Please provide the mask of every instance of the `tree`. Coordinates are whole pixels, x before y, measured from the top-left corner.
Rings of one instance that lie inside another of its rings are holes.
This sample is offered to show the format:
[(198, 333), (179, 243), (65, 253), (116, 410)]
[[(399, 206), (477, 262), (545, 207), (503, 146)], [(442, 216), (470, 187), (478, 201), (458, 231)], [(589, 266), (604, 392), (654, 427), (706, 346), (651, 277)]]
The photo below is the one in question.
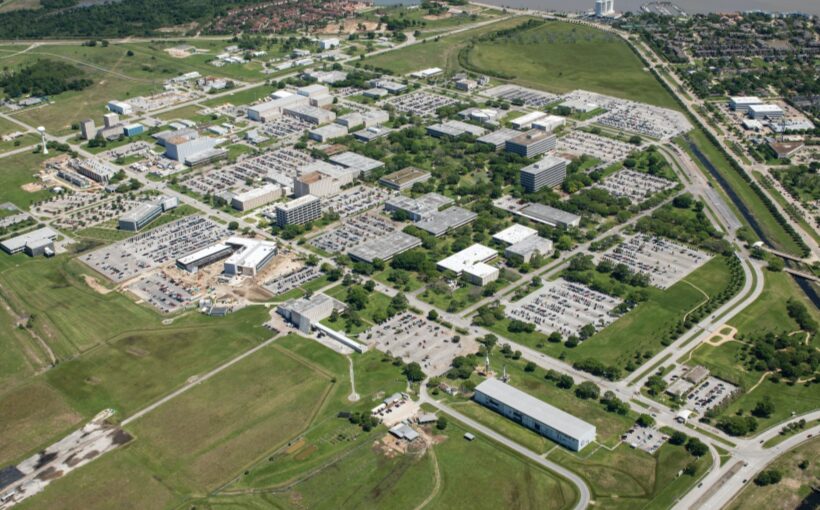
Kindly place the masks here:
[(367, 292), (373, 292), (375, 289), (375, 282), (371, 280), (369, 280), (365, 282), (364, 287)]
[(390, 304), (388, 308), (388, 315), (392, 316), (398, 313), (405, 311), (409, 305), (409, 303), (406, 297), (403, 293), (399, 292), (392, 298)]
[(567, 389), (567, 390), (572, 388), (574, 384), (574, 379), (570, 376), (565, 374), (561, 374), (556, 382), (556, 386), (562, 389)]
[(447, 428), (448, 422), (447, 418), (444, 416), (440, 416), (442, 417), (439, 417), (436, 424), (436, 428), (439, 430), (444, 430)]
[(355, 310), (362, 310), (367, 306), (369, 299), (368, 292), (363, 288), (359, 286), (351, 286), (348, 290), (345, 302)]
[(688, 465), (684, 468), (683, 473), (689, 476), (693, 476), (695, 475), (697, 470), (696, 465), (694, 462), (687, 464)]
[(577, 386), (575, 391), (575, 395), (579, 398), (584, 399), (598, 399), (600, 394), (600, 390), (597, 385), (590, 381), (584, 381)]
[(636, 422), (639, 426), (644, 427), (650, 427), (654, 425), (655, 421), (653, 417), (647, 414), (643, 413), (639, 415), (639, 416)]
[(669, 439), (669, 443), (675, 445), (682, 445), (686, 443), (688, 437), (685, 433), (678, 431), (674, 431), (671, 435)]
[(717, 427), (726, 433), (732, 436), (741, 436), (749, 434), (757, 429), (757, 422), (754, 417), (748, 416), (729, 416), (723, 418), (717, 423)]
[(767, 267), (768, 270), (774, 272), (781, 272), (785, 267), (785, 263), (783, 259), (777, 256), (772, 256), (769, 260)]
[(685, 449), (692, 455), (696, 457), (701, 457), (705, 455), (708, 451), (708, 446), (697, 438), (695, 437), (690, 437), (686, 444)]
[(754, 483), (759, 486), (763, 486), (775, 484), (779, 483), (782, 479), (782, 474), (779, 470), (775, 469), (769, 469), (763, 471), (754, 479)]
[(751, 412), (753, 416), (760, 418), (768, 418), (774, 413), (775, 409), (774, 404), (767, 395), (763, 400), (757, 402), (757, 403)]
[(412, 362), (404, 366), (403, 373), (410, 382), (418, 382), (422, 381), (426, 377), (420, 365), (416, 362)]
[(525, 372), (534, 372), (536, 368), (536, 364), (534, 362), (530, 361), (528, 362), (527, 362), (524, 368)]
[(437, 320), (439, 316), (438, 312), (434, 309), (432, 309), (428, 312), (427, 317), (427, 319), (431, 321), (435, 321)]

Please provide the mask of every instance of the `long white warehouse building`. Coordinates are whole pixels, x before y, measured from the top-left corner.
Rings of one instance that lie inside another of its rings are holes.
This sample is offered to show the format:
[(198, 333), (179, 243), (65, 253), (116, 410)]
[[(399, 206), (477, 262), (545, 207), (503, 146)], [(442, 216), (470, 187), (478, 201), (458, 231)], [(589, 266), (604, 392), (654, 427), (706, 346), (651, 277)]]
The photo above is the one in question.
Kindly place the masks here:
[(477, 402), (530, 429), (574, 451), (579, 451), (596, 440), (596, 427), (538, 399), (514, 387), (496, 379), (487, 379), (476, 387), (474, 398)]

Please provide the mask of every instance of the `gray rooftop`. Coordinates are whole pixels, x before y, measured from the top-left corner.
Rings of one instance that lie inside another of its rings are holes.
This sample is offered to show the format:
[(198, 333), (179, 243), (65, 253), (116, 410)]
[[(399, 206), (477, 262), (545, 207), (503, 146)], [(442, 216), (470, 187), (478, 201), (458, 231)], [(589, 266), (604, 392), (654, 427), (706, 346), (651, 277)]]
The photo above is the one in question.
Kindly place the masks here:
[(543, 254), (551, 250), (553, 244), (551, 240), (540, 237), (541, 236), (534, 235), (523, 240), (508, 247), (506, 251), (516, 254), (524, 256), (534, 251), (538, 251)]
[(428, 132), (435, 132), (453, 137), (457, 137), (464, 134), (469, 134), (473, 136), (480, 136), (487, 132), (484, 128), (460, 121), (454, 120), (449, 120), (442, 123), (428, 126)]
[(0, 244), (4, 250), (11, 252), (18, 251), (28, 245), (36, 245), (41, 241), (45, 239), (53, 240), (60, 236), (58, 232), (49, 227), (44, 227), (6, 240), (1, 243)]
[(477, 213), (455, 206), (436, 213), (416, 223), (415, 226), (423, 230), (436, 236), (442, 235), (451, 229), (460, 227), (472, 221), (477, 217)]
[(432, 214), (436, 212), (442, 207), (453, 203), (453, 200), (440, 194), (432, 192), (421, 196), (415, 199), (404, 195), (399, 195), (391, 198), (386, 202), (386, 206), (403, 210), (423, 216)]
[(520, 132), (509, 128), (502, 128), (477, 138), (478, 142), (489, 144), (498, 147), (503, 146), (507, 140), (514, 138), (520, 134)]
[(542, 204), (533, 203), (526, 206), (518, 212), (522, 215), (544, 223), (553, 224), (560, 223), (567, 224), (573, 224), (580, 221), (580, 217), (574, 214)]
[(359, 245), (349, 251), (348, 255), (355, 259), (361, 260), (370, 263), (377, 258), (385, 261), (400, 253), (421, 245), (421, 239), (403, 232), (397, 231)]
[(491, 398), (508, 406), (570, 437), (577, 438), (590, 435), (594, 436), (596, 432), (595, 426), (524, 392), (512, 386), (495, 379), (487, 379), (476, 387), (476, 391), (484, 394)]
[(153, 213), (157, 208), (161, 209), (161, 205), (150, 203), (143, 203), (129, 211), (120, 217), (120, 221), (138, 222), (145, 217)]
[(521, 173), (537, 174), (546, 169), (552, 168), (562, 163), (567, 164), (570, 162), (563, 158), (552, 155), (547, 155), (538, 161), (521, 169)]
[(366, 174), (375, 169), (384, 166), (383, 162), (349, 151), (348, 151), (330, 157), (329, 160), (334, 163), (348, 168), (352, 168), (357, 170), (364, 174)]

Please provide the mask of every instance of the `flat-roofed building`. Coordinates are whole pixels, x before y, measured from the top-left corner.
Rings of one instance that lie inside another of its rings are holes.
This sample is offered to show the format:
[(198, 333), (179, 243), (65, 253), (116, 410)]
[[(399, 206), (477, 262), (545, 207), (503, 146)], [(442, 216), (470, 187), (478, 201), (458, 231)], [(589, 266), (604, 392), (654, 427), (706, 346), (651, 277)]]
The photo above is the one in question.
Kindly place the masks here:
[(509, 259), (518, 260), (528, 264), (532, 258), (537, 255), (542, 257), (551, 254), (553, 250), (553, 241), (536, 235), (528, 237), (509, 246), (505, 250), (505, 256)]
[(513, 245), (533, 236), (537, 236), (538, 232), (537, 230), (520, 224), (514, 224), (509, 227), (498, 232), (491, 237), (495, 240), (509, 245)]
[(385, 89), (378, 87), (373, 87), (362, 92), (362, 96), (372, 99), (380, 99), (385, 97), (389, 95), (389, 92)]
[(474, 221), (477, 217), (476, 213), (460, 207), (455, 206), (435, 213), (415, 223), (415, 226), (437, 237), (439, 237), (455, 229)]
[(297, 89), (296, 93), (301, 96), (309, 97), (309, 98), (327, 95), (329, 95), (329, 90), (326, 86), (318, 84), (312, 84)]
[(247, 115), (249, 119), (262, 122), (266, 122), (271, 120), (276, 117), (281, 116), (284, 108), (300, 105), (306, 105), (310, 102), (308, 97), (296, 94), (289, 94), (289, 95), (278, 97), (272, 100), (248, 107), (247, 111)]
[(437, 266), (439, 270), (444, 270), (452, 272), (459, 276), (463, 275), (472, 283), (478, 285), (483, 286), (497, 279), (500, 271), (496, 268), (486, 263), (497, 257), (498, 253), (492, 248), (479, 244), (474, 244), (469, 247), (438, 262)]
[(293, 184), (294, 194), (297, 198), (308, 195), (319, 197), (329, 196), (337, 194), (341, 191), (342, 184), (340, 180), (331, 176), (318, 171), (314, 171), (294, 178)]
[(283, 113), (300, 119), (311, 124), (322, 125), (331, 122), (336, 119), (336, 114), (332, 111), (328, 110), (308, 104), (300, 104), (283, 108)]
[(516, 118), (510, 121), (510, 125), (519, 130), (529, 129), (532, 127), (533, 123), (542, 119), (547, 116), (547, 114), (539, 111), (534, 111), (536, 112), (531, 112)]
[(165, 140), (165, 156), (171, 159), (179, 162), (193, 165), (199, 162), (197, 155), (207, 155), (220, 143), (219, 139), (207, 137), (195, 137), (184, 135), (180, 135), (169, 138)]
[(763, 102), (760, 98), (753, 96), (739, 96), (735, 97), (729, 97), (729, 105), (730, 109), (736, 111), (745, 113), (748, 112), (750, 106), (763, 104)]
[(364, 125), (364, 120), (362, 114), (358, 112), (352, 112), (342, 115), (336, 118), (335, 123), (343, 126), (349, 129)]
[(541, 204), (534, 203), (521, 208), (518, 212), (518, 214), (529, 219), (555, 227), (564, 227), (562, 228), (577, 227), (580, 225), (580, 216), (552, 207)]
[(113, 100), (108, 102), (107, 106), (108, 110), (114, 113), (121, 115), (130, 115), (133, 113), (133, 109), (131, 105), (127, 103), (117, 100)]
[(477, 138), (476, 142), (491, 145), (497, 150), (505, 147), (507, 141), (512, 139), (520, 135), (520, 132), (509, 128), (502, 128)]
[(385, 211), (390, 212), (399, 210), (405, 212), (412, 221), (417, 222), (423, 219), (431, 216), (438, 212), (441, 208), (451, 204), (455, 201), (447, 197), (437, 193), (428, 193), (417, 198), (413, 198), (402, 195), (398, 195), (389, 199), (385, 202)]
[(278, 306), (277, 312), (302, 332), (309, 334), (313, 326), (331, 315), (334, 309), (340, 310), (344, 310), (345, 306), (340, 302), (324, 294), (319, 293), (307, 298), (301, 298), (288, 301)]
[(244, 211), (254, 209), (270, 203), (282, 197), (283, 195), (283, 190), (281, 186), (277, 184), (270, 183), (259, 187), (251, 189), (247, 191), (236, 194), (231, 198), (231, 205), (235, 210)]
[(163, 211), (162, 204), (145, 203), (138, 206), (122, 216), (118, 220), (118, 228), (121, 230), (134, 232), (138, 231), (160, 216)]
[(276, 243), (271, 241), (231, 237), (225, 243), (233, 248), (234, 252), (225, 260), (223, 267), (224, 273), (230, 275), (256, 276), (258, 272), (264, 268), (277, 253), (277, 248)]
[(328, 159), (333, 163), (342, 167), (349, 169), (354, 172), (356, 177), (361, 176), (368, 176), (374, 170), (383, 167), (384, 163), (378, 160), (361, 155), (351, 151), (347, 151), (332, 156)]
[(366, 242), (351, 249), (348, 254), (352, 259), (370, 263), (377, 259), (384, 261), (388, 261), (397, 255), (413, 248), (420, 246), (422, 242), (420, 238), (405, 233), (400, 231), (396, 231), (375, 239)]
[(216, 243), (179, 258), (176, 261), (176, 266), (180, 269), (192, 273), (196, 273), (200, 268), (214, 263), (230, 256), (235, 251), (233, 247), (225, 243)]
[(488, 131), (482, 127), (456, 120), (449, 120), (442, 123), (431, 125), (427, 127), (427, 134), (437, 138), (447, 137), (456, 138), (463, 135), (470, 135), (476, 137), (483, 135)]
[(97, 159), (72, 159), (70, 164), (78, 173), (101, 184), (108, 184), (109, 180), (114, 176), (116, 172), (113, 167)]
[(555, 135), (538, 129), (533, 129), (517, 136), (506, 141), (504, 150), (529, 158), (548, 152), (555, 149), (557, 144), (557, 139)]
[(384, 123), (389, 121), (390, 117), (389, 112), (379, 109), (375, 109), (373, 110), (369, 110), (361, 115), (365, 124), (363, 125), (367, 128), (377, 126)]
[(596, 427), (564, 411), (542, 401), (510, 385), (495, 379), (487, 379), (476, 387), (474, 397), (475, 401), (536, 432), (574, 451), (579, 451), (596, 440)]
[(392, 129), (380, 126), (371, 126), (353, 133), (353, 137), (357, 140), (366, 143), (385, 136), (392, 132)]
[(758, 105), (750, 105), (748, 109), (748, 114), (750, 118), (758, 120), (764, 119), (771, 120), (778, 120), (783, 118), (785, 114), (784, 110), (780, 106), (772, 104), (762, 104)]
[(785, 159), (790, 158), (795, 155), (798, 151), (804, 147), (804, 143), (802, 141), (786, 142), (769, 141), (768, 144), (770, 148), (774, 151), (779, 159)]
[(53, 242), (59, 237), (59, 233), (55, 230), (49, 227), (44, 227), (5, 240), (0, 243), (0, 248), (7, 253), (12, 255), (18, 253), (23, 252), (31, 256), (45, 255), (50, 256), (54, 254), (54, 249)]
[(301, 225), (315, 220), (321, 218), (321, 198), (310, 195), (305, 195), (284, 204), (277, 204), (275, 209), (276, 215), (276, 222), (279, 227), (284, 227), (288, 225)]
[(313, 140), (322, 143), (327, 142), (335, 138), (339, 138), (348, 135), (348, 129), (346, 126), (336, 123), (332, 123), (309, 130), (308, 137)]
[(566, 159), (555, 156), (548, 155), (532, 165), (528, 165), (520, 170), (520, 182), (527, 192), (532, 193), (546, 187), (553, 188), (561, 185), (566, 177), (566, 170), (568, 162)]
[(549, 115), (532, 123), (532, 127), (535, 129), (539, 129), (544, 131), (551, 132), (558, 128), (566, 123), (565, 117), (558, 116), (554, 115)]
[(431, 177), (430, 173), (414, 167), (405, 167), (405, 168), (384, 176), (379, 181), (379, 183), (393, 190), (402, 191), (411, 188), (416, 182), (425, 182)]

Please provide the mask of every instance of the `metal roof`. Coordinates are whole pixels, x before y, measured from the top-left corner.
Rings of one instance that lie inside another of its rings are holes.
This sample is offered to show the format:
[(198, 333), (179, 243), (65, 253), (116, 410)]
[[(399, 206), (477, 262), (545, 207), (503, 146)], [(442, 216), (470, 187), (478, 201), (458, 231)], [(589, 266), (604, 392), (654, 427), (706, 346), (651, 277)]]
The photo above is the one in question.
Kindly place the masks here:
[(595, 437), (596, 430), (595, 426), (522, 391), (510, 385), (495, 379), (487, 379), (476, 387), (476, 392), (480, 392), (489, 397), (528, 416), (533, 419), (548, 426), (569, 437), (578, 438)]

